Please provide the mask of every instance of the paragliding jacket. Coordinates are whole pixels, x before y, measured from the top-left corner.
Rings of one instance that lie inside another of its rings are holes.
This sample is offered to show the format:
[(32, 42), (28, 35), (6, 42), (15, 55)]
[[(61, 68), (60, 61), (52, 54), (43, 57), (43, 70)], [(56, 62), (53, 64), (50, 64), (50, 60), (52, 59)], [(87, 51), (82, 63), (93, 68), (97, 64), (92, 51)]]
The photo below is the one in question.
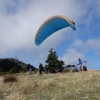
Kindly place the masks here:
[(79, 60), (79, 64), (78, 65), (82, 64), (82, 60), (80, 58)]

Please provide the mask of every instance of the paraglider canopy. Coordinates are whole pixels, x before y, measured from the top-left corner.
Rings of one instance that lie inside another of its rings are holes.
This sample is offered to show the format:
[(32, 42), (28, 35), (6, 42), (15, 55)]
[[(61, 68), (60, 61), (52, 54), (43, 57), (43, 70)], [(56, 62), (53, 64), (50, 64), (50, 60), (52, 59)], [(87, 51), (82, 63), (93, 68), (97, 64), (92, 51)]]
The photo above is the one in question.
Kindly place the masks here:
[(41, 44), (45, 39), (55, 32), (60, 30), (61, 29), (65, 28), (70, 26), (73, 30), (76, 30), (75, 25), (75, 23), (67, 18), (67, 17), (60, 15), (55, 15), (57, 16), (53, 16), (49, 18), (45, 21), (43, 23), (38, 30), (35, 37), (35, 43), (37, 46)]

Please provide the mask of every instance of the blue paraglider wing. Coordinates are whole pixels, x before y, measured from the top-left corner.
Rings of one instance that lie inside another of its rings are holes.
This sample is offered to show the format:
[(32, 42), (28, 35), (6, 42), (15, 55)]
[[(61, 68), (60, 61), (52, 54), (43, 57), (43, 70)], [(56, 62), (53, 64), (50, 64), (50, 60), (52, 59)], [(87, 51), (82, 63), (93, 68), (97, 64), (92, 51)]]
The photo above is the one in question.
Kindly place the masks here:
[(71, 26), (73, 30), (76, 30), (75, 25), (75, 23), (71, 21), (66, 17), (61, 15), (57, 15), (52, 17), (51, 17), (48, 19), (41, 25), (36, 34), (35, 40), (35, 44), (38, 46), (39, 45), (48, 37), (55, 32), (61, 30), (59, 29), (63, 29), (63, 28)]

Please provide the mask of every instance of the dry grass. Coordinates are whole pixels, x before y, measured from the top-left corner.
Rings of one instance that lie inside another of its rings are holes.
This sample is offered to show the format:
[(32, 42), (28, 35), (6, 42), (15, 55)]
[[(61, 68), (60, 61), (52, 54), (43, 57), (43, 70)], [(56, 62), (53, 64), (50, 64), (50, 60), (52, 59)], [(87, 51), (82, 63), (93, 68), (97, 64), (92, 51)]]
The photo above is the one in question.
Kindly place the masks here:
[(7, 93), (7, 96), (2, 96), (3, 100), (53, 100), (51, 99), (58, 100), (100, 100), (100, 71), (97, 71), (93, 72), (76, 72), (72, 73), (54, 74), (44, 74), (41, 76), (38, 74), (26, 75), (22, 75), (22, 74), (17, 76), (18, 80), (18, 82), (13, 82), (15, 83), (9, 82), (5, 84), (3, 82), (3, 77), (0, 78), (0, 89), (2, 92), (3, 93)]

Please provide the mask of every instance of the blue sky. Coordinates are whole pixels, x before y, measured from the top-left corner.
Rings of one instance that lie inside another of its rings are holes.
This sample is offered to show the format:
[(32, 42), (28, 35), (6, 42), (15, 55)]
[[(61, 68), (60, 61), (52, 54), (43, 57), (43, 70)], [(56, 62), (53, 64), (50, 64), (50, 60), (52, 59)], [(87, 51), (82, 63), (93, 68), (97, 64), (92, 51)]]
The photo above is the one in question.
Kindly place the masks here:
[[(19, 60), (32, 65), (36, 67), (38, 67), (39, 63), (43, 63), (43, 65), (45, 65), (45, 61), (49, 50), (50, 48), (54, 48), (54, 51), (56, 51), (58, 55), (59, 59), (64, 61), (66, 65), (69, 64), (77, 64), (78, 62), (78, 58), (80, 57), (83, 61), (86, 60), (88, 69), (92, 69), (96, 70), (100, 69), (100, 40), (100, 0), (89, 0), (59, 0), (59, 3), (58, 0), (23, 0), (0, 0), (0, 58), (14, 58), (16, 57), (16, 55)], [(43, 22), (48, 18), (55, 15), (63, 15), (67, 17), (76, 23), (76, 31), (73, 31), (70, 27), (68, 28), (63, 29), (55, 33), (45, 40), (40, 46), (36, 46), (34, 42), (35, 36), (38, 29)]]

